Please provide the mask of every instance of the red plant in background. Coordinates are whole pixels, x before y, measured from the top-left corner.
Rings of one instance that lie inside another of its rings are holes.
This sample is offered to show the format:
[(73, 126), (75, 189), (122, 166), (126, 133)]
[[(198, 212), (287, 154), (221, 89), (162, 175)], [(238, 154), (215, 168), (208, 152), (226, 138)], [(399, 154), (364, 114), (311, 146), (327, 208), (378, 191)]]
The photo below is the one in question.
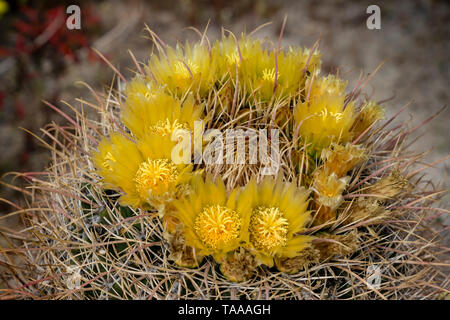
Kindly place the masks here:
[(4, 98), (6, 95), (7, 94), (2, 91), (0, 91), (0, 111), (3, 107), (3, 102)]
[(26, 113), (24, 105), (22, 101), (18, 95), (15, 100), (15, 112), (18, 118), (20, 119), (24, 119), (26, 115)]
[[(81, 8), (81, 30), (71, 30), (66, 27), (66, 21), (69, 16), (66, 12), (66, 6), (60, 5), (50, 8), (36, 9), (30, 6), (21, 6), (18, 11), (11, 11), (7, 19), (2, 21), (8, 31), (1, 34), (2, 42), (0, 49), (0, 59), (6, 59), (0, 74), (1, 78), (0, 87), (0, 125), (6, 122), (15, 121), (28, 121), (34, 123), (32, 116), (40, 107), (39, 101), (43, 99), (54, 103), (58, 100), (60, 87), (53, 85), (47, 86), (47, 83), (54, 83), (67, 69), (70, 64), (78, 63), (86, 57), (90, 62), (100, 60), (90, 47), (96, 34), (98, 34), (100, 21), (99, 17), (95, 14), (88, 3)], [(34, 147), (34, 142), (27, 142), (18, 156), (21, 165), (26, 164)], [(45, 81), (50, 78), (54, 81)], [(42, 112), (48, 113), (45, 108)]]
[[(28, 81), (42, 77), (43, 61), (50, 65), (50, 75), (56, 76), (65, 70), (68, 63), (79, 63), (82, 51), (87, 51), (89, 62), (99, 59), (90, 48), (94, 32), (101, 20), (94, 14), (89, 5), (83, 6), (81, 13), (81, 30), (69, 30), (66, 26), (66, 20), (68, 16), (65, 11), (65, 7), (61, 5), (52, 8), (39, 10), (23, 5), (16, 16), (11, 21), (11, 27), (13, 31), (9, 46), (0, 47), (0, 58), (8, 57), (14, 59), (14, 65), (17, 72), (14, 83), (10, 83), (7, 91), (13, 95), (20, 94), (27, 85)], [(16, 114), (20, 117), (24, 114), (22, 108), (18, 108), (16, 103), (15, 110), (22, 110)]]

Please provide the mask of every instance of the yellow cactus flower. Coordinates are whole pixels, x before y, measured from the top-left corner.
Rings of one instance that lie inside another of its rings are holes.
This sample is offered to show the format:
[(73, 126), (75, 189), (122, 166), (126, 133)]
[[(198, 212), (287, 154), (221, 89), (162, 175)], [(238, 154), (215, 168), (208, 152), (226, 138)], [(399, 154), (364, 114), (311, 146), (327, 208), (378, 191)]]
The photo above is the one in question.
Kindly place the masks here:
[(168, 137), (163, 137), (156, 135), (149, 135), (137, 143), (120, 134), (112, 134), (109, 139), (103, 138), (98, 147), (99, 151), (94, 153), (94, 160), (99, 174), (109, 186), (122, 192), (119, 202), (123, 205), (128, 205), (135, 208), (140, 207), (157, 209), (163, 215), (168, 204), (182, 192), (186, 190), (183, 186), (187, 184), (191, 177), (192, 165), (176, 165), (171, 160), (171, 151), (175, 143)]
[(338, 78), (333, 75), (329, 75), (326, 77), (321, 78), (323, 79), (316, 80), (312, 77), (309, 77), (306, 81), (305, 87), (306, 95), (309, 93), (309, 100), (314, 99), (324, 94), (339, 95), (345, 95), (345, 90), (348, 82)]
[(301, 232), (310, 218), (310, 214), (307, 210), (309, 193), (303, 188), (298, 188), (294, 182), (287, 183), (270, 178), (266, 178), (258, 185), (253, 178), (244, 188), (242, 192), (239, 196), (239, 202), (247, 204), (246, 214), (250, 216), (250, 220), (248, 230), (247, 241), (258, 262), (272, 267), (274, 257), (294, 257), (300, 251), (308, 246), (313, 237), (301, 235), (296, 235), (296, 233)]
[(152, 55), (147, 71), (150, 79), (158, 85), (164, 85), (166, 90), (174, 95), (183, 96), (190, 91), (203, 97), (207, 96), (212, 87), (217, 80), (217, 63), (214, 55), (212, 55), (206, 43), (197, 43), (192, 46), (188, 41), (184, 47), (177, 45), (175, 48), (169, 47), (159, 55)]
[(323, 171), (324, 170), (320, 170), (315, 173), (313, 184), (313, 189), (317, 195), (316, 199), (319, 204), (330, 208), (333, 210), (337, 208), (341, 204), (343, 200), (342, 193), (347, 186), (349, 180), (348, 176), (340, 178), (334, 173), (329, 174)]
[(216, 261), (220, 262), (225, 258), (227, 253), (232, 251), (238, 248), (243, 240), (248, 223), (248, 217), (242, 214), (242, 210), (245, 205), (238, 205), (237, 200), (237, 189), (235, 189), (228, 194), (224, 184), (221, 180), (213, 182), (209, 176), (205, 181), (199, 176), (195, 176), (192, 180), (192, 192), (186, 197), (175, 202), (174, 204), (177, 209), (176, 216), (180, 222), (184, 227), (184, 235), (187, 245), (196, 249), (196, 253), (200, 255), (212, 255)]
[(238, 41), (232, 36), (224, 37), (219, 41), (214, 44), (213, 49), (214, 54), (220, 56), (219, 63), (219, 79), (226, 79), (230, 76), (233, 83), (236, 79), (236, 70), (238, 70), (238, 78), (242, 88), (246, 89), (248, 95), (254, 95), (263, 101), (270, 101), (274, 95), (278, 98), (289, 97), (296, 95), (302, 90), (308, 73), (314, 73), (320, 69), (320, 55), (317, 50), (310, 56), (310, 51), (299, 48), (289, 47), (287, 51), (281, 50), (275, 55), (275, 48), (267, 48), (260, 40), (256, 40), (243, 34)]
[(155, 133), (163, 136), (167, 136), (171, 137), (172, 133), (178, 129), (193, 131), (195, 121), (203, 118), (203, 106), (196, 103), (191, 93), (183, 101), (166, 93), (162, 88), (151, 88), (148, 83), (141, 79), (135, 79), (126, 86), (126, 104), (121, 111), (122, 121), (139, 140), (149, 134)]
[(344, 95), (335, 95), (324, 93), (324, 94), (311, 100), (298, 103), (294, 108), (294, 116), (296, 124), (299, 128), (299, 134), (307, 143), (311, 143), (312, 150), (319, 151), (331, 145), (331, 143), (347, 143), (351, 138), (350, 129), (354, 120), (354, 106), (353, 102), (348, 103), (344, 110)]
[(315, 193), (314, 198), (313, 207), (317, 210), (315, 214), (314, 225), (320, 225), (335, 220), (336, 216), (336, 209), (340, 206), (343, 201), (343, 197), (342, 194), (348, 184), (350, 177), (338, 177), (336, 173), (331, 173), (325, 170), (322, 166), (321, 168), (315, 171), (313, 175), (314, 177), (312, 187)]

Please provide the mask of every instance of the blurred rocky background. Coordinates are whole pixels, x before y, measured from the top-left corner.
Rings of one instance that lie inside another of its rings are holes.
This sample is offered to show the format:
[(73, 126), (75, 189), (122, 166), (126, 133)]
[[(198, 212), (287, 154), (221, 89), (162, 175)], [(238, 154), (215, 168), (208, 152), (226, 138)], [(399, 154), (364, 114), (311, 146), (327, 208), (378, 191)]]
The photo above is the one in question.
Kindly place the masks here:
[[(263, 0), (184, 0), (62, 1), (0, 0), (0, 131), (0, 175), (13, 171), (42, 171), (48, 164), (49, 154), (39, 141), (21, 128), (29, 130), (44, 140), (48, 140), (40, 129), (53, 120), (64, 125), (65, 120), (41, 101), (47, 101), (68, 111), (62, 100), (77, 106), (76, 97), (93, 100), (87, 88), (79, 83), (84, 82), (96, 90), (105, 90), (110, 85), (113, 73), (90, 48), (96, 48), (129, 77), (133, 74), (127, 69), (133, 65), (128, 49), (141, 61), (147, 61), (153, 45), (143, 30), (146, 24), (167, 43), (174, 44), (187, 38), (196, 39), (199, 35), (185, 27), (192, 26), (202, 30), (209, 24), (207, 35), (211, 39), (219, 38), (222, 26), (237, 34), (245, 30), (250, 31), (267, 22), (273, 22), (257, 32), (259, 36), (275, 38), (279, 35), (283, 18), (287, 14), (287, 22), (282, 43), (311, 47), (319, 38), (325, 72), (338, 72), (348, 81), (350, 89), (355, 85), (360, 74), (372, 73), (382, 61), (386, 62), (371, 81), (368, 91), (378, 100), (392, 99), (385, 103), (388, 115), (392, 115), (408, 102), (414, 100), (401, 117), (404, 122), (413, 119), (412, 126), (426, 119), (448, 103), (450, 82), (449, 55), (450, 2), (433, 0), (389, 1), (372, 0), (368, 1), (329, 0), (325, 1)], [(449, 155), (449, 111), (448, 107), (435, 120), (421, 128), (415, 136), (423, 135), (415, 144), (416, 151), (429, 151), (427, 163), (433, 162)], [(10, 204), (21, 201), (19, 193), (0, 184), (0, 212), (7, 213), (16, 209)], [(81, 9), (81, 30), (67, 30), (65, 23), (67, 18), (66, 7), (76, 3)], [(373, 3), (381, 8), (381, 30), (369, 30), (366, 25), (367, 16), (366, 9)], [(429, 171), (435, 185), (448, 183), (448, 162), (443, 161)], [(2, 228), (14, 228), (18, 222), (15, 217), (7, 218), (0, 219), (0, 236)], [(8, 175), (2, 177), (3, 184), (24, 184)]]

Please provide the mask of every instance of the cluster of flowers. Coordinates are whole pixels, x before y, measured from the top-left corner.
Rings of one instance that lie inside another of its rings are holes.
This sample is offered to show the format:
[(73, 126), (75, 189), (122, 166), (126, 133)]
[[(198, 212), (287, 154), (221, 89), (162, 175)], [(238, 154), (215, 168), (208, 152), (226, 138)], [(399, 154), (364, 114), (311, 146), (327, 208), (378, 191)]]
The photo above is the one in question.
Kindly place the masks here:
[[(294, 259), (311, 245), (316, 229), (309, 226), (325, 226), (336, 218), (337, 209), (343, 202), (343, 193), (349, 183), (348, 172), (367, 157), (364, 145), (354, 143), (362, 140), (376, 121), (384, 117), (383, 108), (371, 101), (365, 101), (357, 108), (351, 94), (345, 93), (347, 83), (332, 74), (323, 78), (320, 74), (321, 61), (319, 51), (292, 47), (285, 50), (245, 35), (238, 39), (233, 35), (225, 36), (211, 45), (205, 38), (194, 44), (189, 43), (173, 48), (156, 41), (160, 55), (153, 54), (145, 71), (127, 84), (124, 94), (126, 98), (121, 110), (121, 118), (126, 128), (103, 138), (93, 156), (99, 174), (103, 179), (106, 188), (118, 190), (121, 194), (120, 205), (157, 212), (164, 223), (171, 246), (171, 256), (178, 265), (190, 267), (198, 266), (203, 257), (210, 255), (220, 264), (222, 273), (231, 280), (240, 281), (249, 276), (235, 271), (242, 264), (275, 266), (282, 271), (291, 271), (285, 267), (287, 259)], [(175, 164), (171, 158), (171, 153), (177, 142), (176, 131), (181, 129), (193, 132), (194, 121), (201, 119), (215, 126), (235, 127), (249, 125), (256, 127), (277, 127), (281, 132), (290, 152), (281, 152), (282, 163), (291, 163), (291, 170), (281, 169), (277, 176), (261, 178), (257, 170), (236, 181), (231, 189), (224, 179), (212, 179), (205, 164)]]

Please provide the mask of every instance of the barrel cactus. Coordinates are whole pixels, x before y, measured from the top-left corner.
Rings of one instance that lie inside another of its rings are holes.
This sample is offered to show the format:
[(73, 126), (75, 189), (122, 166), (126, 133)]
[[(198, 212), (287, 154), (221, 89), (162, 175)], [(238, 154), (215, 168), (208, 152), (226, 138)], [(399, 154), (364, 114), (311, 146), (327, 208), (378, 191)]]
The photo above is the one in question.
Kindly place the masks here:
[[(405, 299), (440, 298), (448, 291), (439, 235), (432, 223), (434, 215), (447, 211), (433, 206), (442, 193), (424, 180), (420, 157), (408, 149), (408, 135), (413, 131), (405, 125), (395, 125), (395, 116), (387, 120), (383, 105), (362, 94), (369, 78), (359, 82), (355, 88), (347, 88), (347, 82), (335, 74), (323, 74), (318, 46), (308, 49), (292, 46), (282, 48), (280, 40), (271, 42), (246, 34), (225, 33), (213, 43), (204, 36), (198, 41), (170, 47), (149, 30), (157, 49), (146, 64), (136, 64), (136, 77), (127, 80), (116, 69), (118, 83), (106, 93), (94, 93), (98, 104), (86, 103), (72, 107), (73, 114), (64, 114), (71, 125), (63, 127), (53, 123), (45, 131), (51, 139), (52, 162), (42, 176), (30, 173), (18, 174), (29, 180), (29, 186), (23, 191), (28, 200), (26, 207), (18, 209), (26, 226), (21, 233), (7, 232), (15, 247), (2, 249), (0, 256), (6, 267), (3, 277), (7, 287), (1, 291), (4, 296), (16, 298), (49, 299)], [(86, 116), (84, 108), (93, 108), (99, 117)]]

